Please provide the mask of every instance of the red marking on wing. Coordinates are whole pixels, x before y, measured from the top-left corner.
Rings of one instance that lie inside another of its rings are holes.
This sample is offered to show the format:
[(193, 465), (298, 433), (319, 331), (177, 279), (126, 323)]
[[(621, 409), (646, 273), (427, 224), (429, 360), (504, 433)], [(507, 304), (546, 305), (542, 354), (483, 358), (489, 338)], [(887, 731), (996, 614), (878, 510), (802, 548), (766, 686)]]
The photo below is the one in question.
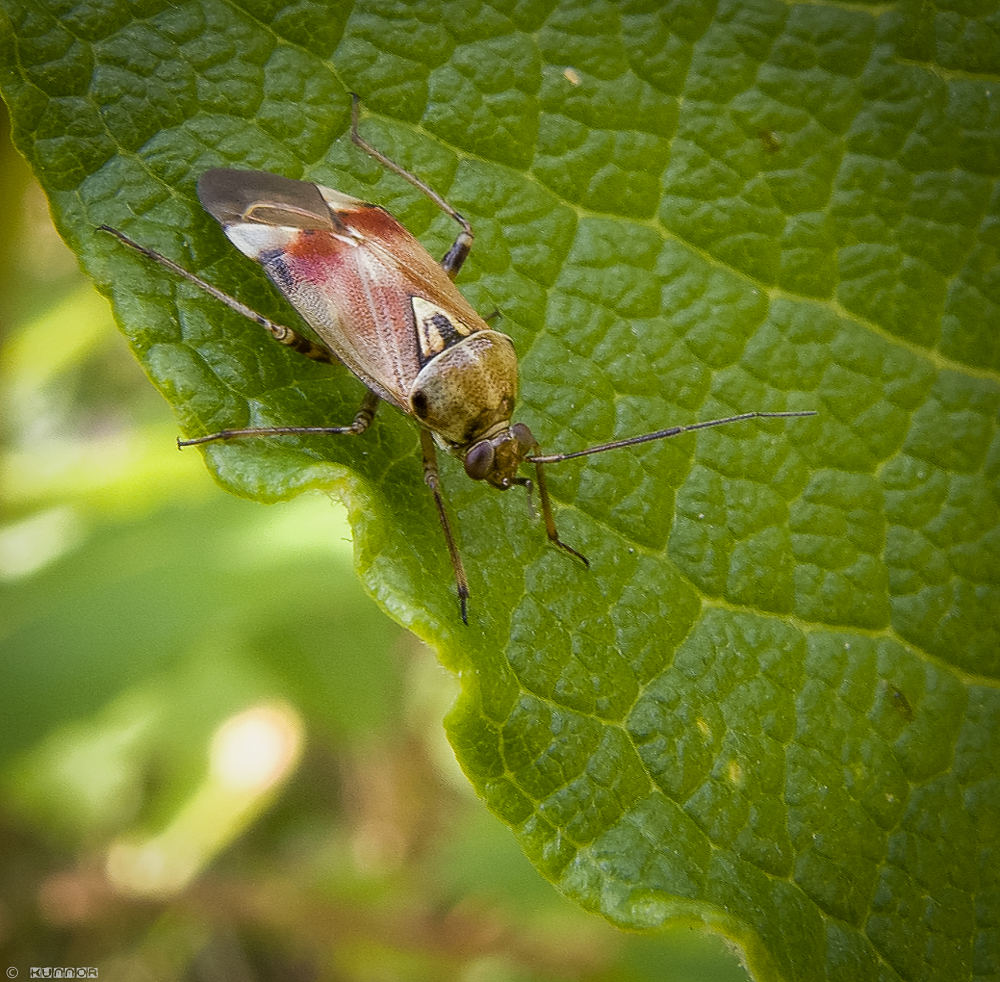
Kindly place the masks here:
[(447, 278), (438, 264), (415, 238), (390, 214), (379, 206), (367, 205), (354, 211), (341, 210), (335, 213), (344, 226), (344, 238), (322, 230), (300, 230), (288, 246), (283, 260), (295, 276), (322, 288), (334, 277), (355, 275), (357, 267), (364, 264), (356, 250), (368, 250), (383, 268), (376, 280), (391, 282), (397, 287), (416, 286), (416, 292), (437, 293), (446, 286)]
[(445, 273), (421, 245), (397, 220), (376, 205), (336, 211), (344, 234), (320, 230), (298, 230), (281, 253), (280, 262), (284, 275), (272, 276), (283, 292), (338, 358), (378, 395), (406, 412), (410, 389), (421, 367), (413, 319), (411, 298), (418, 295), (449, 311), (453, 316), (480, 329), (487, 327)]
[(349, 261), (346, 253), (352, 248), (325, 231), (305, 230), (295, 235), (285, 254), (284, 260), (286, 265), (296, 278), (320, 287), (329, 283), (332, 277), (338, 277)]
[(338, 213), (338, 217), (368, 239), (383, 242), (391, 251), (394, 243), (400, 240), (412, 241), (412, 235), (389, 213), (379, 206), (370, 205), (354, 211)]

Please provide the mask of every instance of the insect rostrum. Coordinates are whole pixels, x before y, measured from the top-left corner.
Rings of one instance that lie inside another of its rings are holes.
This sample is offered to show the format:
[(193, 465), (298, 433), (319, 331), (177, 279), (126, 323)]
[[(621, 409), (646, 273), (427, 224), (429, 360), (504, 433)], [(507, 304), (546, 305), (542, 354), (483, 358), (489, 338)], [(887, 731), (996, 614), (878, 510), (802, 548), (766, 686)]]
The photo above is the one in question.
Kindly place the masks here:
[(216, 169), (205, 172), (198, 182), (198, 198), (239, 250), (259, 263), (320, 339), (320, 345), (287, 327), (272, 322), (160, 254), (139, 245), (119, 231), (102, 225), (123, 242), (193, 283), (267, 330), (276, 340), (317, 361), (342, 361), (369, 390), (352, 423), (346, 425), (225, 430), (180, 442), (184, 446), (236, 438), (294, 434), (361, 434), (370, 424), (381, 401), (388, 402), (420, 424), (425, 481), (433, 495), (454, 571), (463, 621), (467, 621), (468, 582), (444, 506), (435, 446), (462, 460), (468, 476), (503, 490), (518, 484), (530, 490), (533, 482), (517, 473), (522, 462), (533, 464), (548, 539), (586, 564), (588, 560), (559, 538), (544, 477), (544, 465), (750, 418), (804, 416), (811, 412), (757, 412), (670, 428), (569, 453), (544, 455), (526, 424), (511, 422), (518, 391), (517, 359), (511, 339), (488, 326), (452, 282), (473, 246), (471, 225), (432, 189), (364, 141), (358, 131), (359, 101), (354, 96), (350, 137), (356, 145), (423, 192), (462, 229), (440, 264), (384, 209), (321, 186), (264, 172)]

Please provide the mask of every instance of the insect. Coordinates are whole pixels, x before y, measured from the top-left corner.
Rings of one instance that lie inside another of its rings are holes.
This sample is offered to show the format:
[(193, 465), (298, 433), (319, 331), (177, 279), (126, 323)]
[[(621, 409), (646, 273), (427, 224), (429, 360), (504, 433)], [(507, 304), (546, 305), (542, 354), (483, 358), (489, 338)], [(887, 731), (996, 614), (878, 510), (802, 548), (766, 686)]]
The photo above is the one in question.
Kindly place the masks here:
[(778, 153), (782, 148), (782, 142), (778, 134), (773, 130), (762, 130), (758, 130), (758, 137), (767, 152), (773, 154)]
[(462, 460), (467, 476), (502, 490), (521, 485), (530, 494), (534, 483), (517, 472), (522, 463), (532, 464), (548, 539), (589, 567), (588, 559), (560, 539), (545, 481), (545, 465), (748, 419), (816, 415), (811, 412), (756, 412), (669, 428), (568, 453), (543, 455), (527, 424), (511, 422), (518, 391), (517, 360), (512, 339), (488, 326), (453, 284), (473, 244), (472, 225), (429, 186), (366, 142), (359, 133), (359, 98), (354, 95), (350, 136), (357, 146), (422, 192), (462, 228), (440, 264), (385, 209), (318, 185), (263, 172), (216, 169), (205, 172), (198, 182), (198, 198), (239, 250), (259, 263), (312, 329), (321, 343), (264, 317), (167, 258), (108, 226), (99, 227), (269, 331), (274, 339), (317, 361), (344, 363), (369, 389), (353, 421), (348, 425), (230, 429), (177, 442), (181, 447), (239, 438), (293, 434), (358, 435), (366, 430), (383, 400), (419, 423), (425, 482), (432, 493), (454, 571), (462, 619), (467, 623), (468, 581), (446, 511), (436, 456), (436, 446)]
[(891, 683), (887, 680), (883, 680), (883, 686), (888, 692), (893, 705), (902, 717), (908, 722), (912, 722), (914, 718), (914, 711), (909, 701), (903, 691)]

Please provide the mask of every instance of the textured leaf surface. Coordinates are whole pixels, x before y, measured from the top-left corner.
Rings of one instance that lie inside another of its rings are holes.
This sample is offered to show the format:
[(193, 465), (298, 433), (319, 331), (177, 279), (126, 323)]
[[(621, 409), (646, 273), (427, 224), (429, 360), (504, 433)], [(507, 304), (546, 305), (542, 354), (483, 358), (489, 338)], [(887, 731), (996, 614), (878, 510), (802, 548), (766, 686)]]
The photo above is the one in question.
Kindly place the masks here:
[(469, 629), (459, 622), (448, 559), (421, 473), (414, 426), (385, 410), (364, 439), (255, 441), (207, 448), (209, 468), (233, 492), (272, 501), (311, 487), (338, 492), (350, 507), (360, 576), (390, 613), (432, 643), (463, 681), (449, 734), (469, 777), (542, 872), (571, 897), (628, 928), (654, 927), (676, 917), (707, 923), (742, 943), (758, 975), (790, 979), (986, 979), (1000, 976), (998, 733), (1000, 729), (1000, 365), (998, 11), (996, 3), (840, 7), (766, 2), (297, 4), (196, 2), (4, 3), (0, 64), (18, 143), (48, 191), (57, 224), (114, 304), (134, 350), (190, 435), (240, 425), (341, 423), (351, 419), (363, 390), (346, 372), (311, 364), (265, 340), (256, 328), (93, 231), (100, 222), (119, 227), (275, 318), (294, 318), (253, 265), (234, 254), (194, 197), (196, 177), (211, 165), (259, 168), (316, 181), (389, 207), (438, 255), (455, 235), (450, 221), (346, 140), (350, 89), (364, 96), (366, 137), (427, 180), (474, 222), (478, 244), (458, 283), (481, 311), (498, 307), (521, 355), (521, 413), (547, 450), (567, 450), (672, 424), (756, 409), (818, 409), (817, 419), (741, 425), (551, 469), (560, 533), (592, 560), (589, 573), (549, 546), (518, 495), (498, 495), (445, 464), (445, 481), (472, 587)]

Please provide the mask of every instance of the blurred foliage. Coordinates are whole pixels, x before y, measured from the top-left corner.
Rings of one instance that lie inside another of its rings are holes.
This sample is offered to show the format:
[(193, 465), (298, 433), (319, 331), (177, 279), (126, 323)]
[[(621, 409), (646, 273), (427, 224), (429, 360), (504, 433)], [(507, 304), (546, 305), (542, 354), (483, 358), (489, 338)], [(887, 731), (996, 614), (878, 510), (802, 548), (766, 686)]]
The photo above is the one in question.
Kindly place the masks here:
[[(684, 927), (650, 939), (627, 935), (564, 900), (533, 870), (506, 829), (473, 797), (443, 736), (440, 722), (456, 688), (423, 647), (388, 621), (365, 595), (352, 572), (348, 529), (340, 510), (321, 495), (269, 508), (218, 492), (196, 454), (175, 451), (175, 423), (115, 332), (106, 306), (87, 285), (49, 224), (43, 197), (10, 145), (6, 118), (0, 121), (0, 194), (10, 233), (0, 241), (2, 440), (0, 511), (0, 754), (0, 949), (24, 977), (29, 966), (96, 966), (102, 979), (475, 980), (737, 980), (747, 976), (718, 939)], [(275, 706), (306, 733), (302, 758), (250, 804), (221, 800), (207, 764), (210, 741), (227, 719), (252, 707)], [(179, 828), (202, 849), (202, 863), (186, 888), (146, 891), (113, 876), (131, 842), (159, 842)], [(208, 800), (214, 811), (193, 817), (192, 803)]]

